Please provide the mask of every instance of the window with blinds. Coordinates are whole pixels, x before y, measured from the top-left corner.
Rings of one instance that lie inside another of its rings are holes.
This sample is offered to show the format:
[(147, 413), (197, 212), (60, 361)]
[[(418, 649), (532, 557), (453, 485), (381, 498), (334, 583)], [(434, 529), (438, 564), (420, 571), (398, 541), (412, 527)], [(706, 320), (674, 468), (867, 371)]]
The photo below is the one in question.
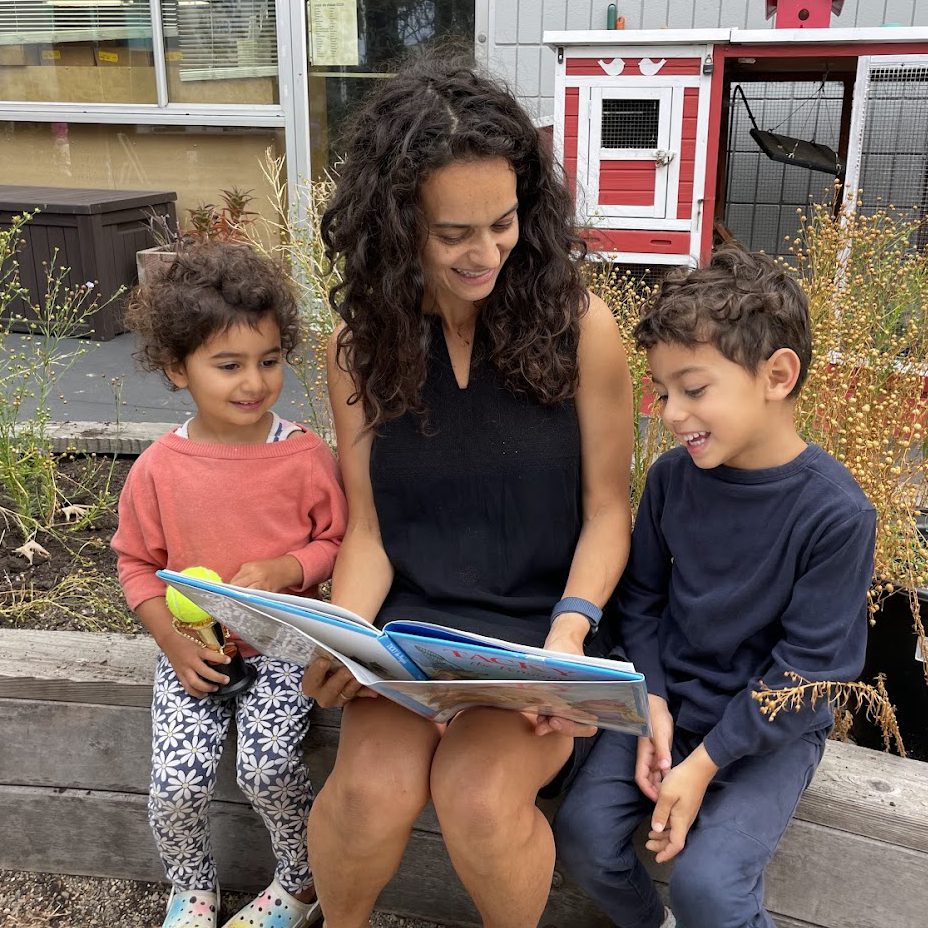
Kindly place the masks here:
[(7, 45), (47, 44), (136, 39), (151, 39), (151, 14), (149, 0), (98, 0), (91, 2), (84, 0), (3, 0), (0, 4), (0, 44)]
[(275, 6), (274, 0), (165, 0), (161, 5), (167, 62), (177, 64), (181, 81), (220, 79), (234, 77), (277, 77), (277, 44)]
[(147, 0), (0, 0), (0, 99), (6, 101), (40, 103), (155, 103), (157, 98), (152, 45), (151, 4)]

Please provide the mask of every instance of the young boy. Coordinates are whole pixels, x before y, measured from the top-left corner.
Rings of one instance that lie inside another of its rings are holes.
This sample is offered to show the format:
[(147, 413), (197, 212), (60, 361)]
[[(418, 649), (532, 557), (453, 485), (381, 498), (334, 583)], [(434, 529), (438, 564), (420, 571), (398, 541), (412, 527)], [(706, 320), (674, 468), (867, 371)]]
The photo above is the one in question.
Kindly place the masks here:
[[(639, 346), (645, 348), (662, 419), (681, 444), (652, 464), (636, 519), (629, 561), (618, 590), (620, 633), (628, 658), (647, 676), (652, 724), (652, 737), (638, 739), (603, 731), (561, 809), (556, 824), (557, 851), (564, 865), (620, 928), (672, 928), (675, 914), (682, 928), (774, 928), (764, 905), (764, 872), (822, 756), (833, 713), (823, 701), (768, 721), (751, 696), (760, 686), (789, 687), (792, 672), (810, 681), (853, 679), (862, 669), (866, 637), (866, 592), (871, 579), (876, 512), (845, 468), (821, 449), (805, 443), (794, 428), (794, 403), (809, 368), (811, 348), (807, 300), (795, 280), (764, 256), (725, 247), (703, 269), (669, 276), (634, 331)], [(658, 863), (676, 859), (670, 886), (671, 912), (666, 910), (632, 846), (633, 832), (651, 810), (648, 844)]]

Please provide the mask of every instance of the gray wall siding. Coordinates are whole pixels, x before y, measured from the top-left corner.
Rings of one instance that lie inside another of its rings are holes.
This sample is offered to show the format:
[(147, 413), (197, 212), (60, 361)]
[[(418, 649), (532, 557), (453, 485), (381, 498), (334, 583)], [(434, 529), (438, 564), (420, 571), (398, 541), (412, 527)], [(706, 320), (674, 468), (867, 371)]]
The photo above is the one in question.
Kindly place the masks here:
[[(491, 69), (509, 82), (535, 117), (549, 117), (553, 112), (554, 53), (540, 44), (544, 30), (580, 30), (605, 28), (608, 0), (490, 0), (489, 57)], [(772, 28), (763, 16), (764, 0), (617, 0), (619, 14), (625, 16), (627, 29), (694, 28), (734, 27), (741, 28)], [(928, 0), (846, 0), (842, 14), (832, 20), (839, 27), (869, 27), (891, 23), (906, 26), (928, 26)]]

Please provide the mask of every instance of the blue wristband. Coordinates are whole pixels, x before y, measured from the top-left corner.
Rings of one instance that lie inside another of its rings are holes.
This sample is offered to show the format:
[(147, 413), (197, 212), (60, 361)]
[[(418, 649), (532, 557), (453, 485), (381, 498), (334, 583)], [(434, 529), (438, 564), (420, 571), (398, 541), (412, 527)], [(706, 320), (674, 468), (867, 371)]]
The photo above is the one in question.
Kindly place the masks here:
[(591, 601), (578, 597), (569, 596), (561, 599), (553, 608), (551, 614), (551, 622), (559, 615), (566, 612), (574, 612), (582, 615), (589, 621), (591, 633), (596, 633), (602, 616), (602, 609)]

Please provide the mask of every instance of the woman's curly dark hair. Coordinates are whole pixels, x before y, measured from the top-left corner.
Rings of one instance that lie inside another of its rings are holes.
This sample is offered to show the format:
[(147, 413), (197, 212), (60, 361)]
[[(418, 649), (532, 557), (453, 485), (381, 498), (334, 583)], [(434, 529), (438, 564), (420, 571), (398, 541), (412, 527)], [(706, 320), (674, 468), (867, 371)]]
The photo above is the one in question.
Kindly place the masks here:
[(580, 319), (589, 301), (578, 270), (586, 250), (574, 227), (572, 200), (549, 151), (528, 116), (506, 88), (476, 73), (469, 63), (430, 56), (403, 69), (360, 111), (349, 136), (344, 161), (339, 165), (336, 192), (320, 226), (329, 261), (343, 260), (343, 280), (330, 291), (330, 304), (346, 323), (338, 338), (338, 364), (353, 376), (356, 390), (350, 401), (362, 403), (366, 424), (371, 429), (410, 410), (421, 414), (430, 332), (422, 307), (426, 284), (421, 257), (429, 230), (420, 201), (421, 184), (436, 171), (452, 162), (504, 158), (516, 174), (520, 237), (500, 272), (494, 289), (481, 306), (481, 321), (487, 334), (487, 356), (510, 389), (551, 405), (571, 398), (576, 391)]
[(153, 276), (152, 282), (135, 289), (124, 316), (127, 327), (138, 334), (139, 346), (135, 356), (145, 370), (160, 372), (174, 390), (166, 371), (182, 361), (215, 335), (241, 323), (256, 328), (267, 315), (273, 316), (280, 328), (282, 349), (288, 360), (300, 337), (299, 311), (295, 290), (287, 274), (271, 260), (258, 254), (250, 246), (234, 243), (205, 243), (179, 253), (167, 271)]
[(800, 360), (800, 374), (790, 396), (798, 396), (810, 367), (812, 350), (811, 327), (807, 297), (794, 276), (766, 255), (749, 252), (738, 246), (729, 244), (716, 250), (706, 265), (695, 270), (677, 269), (668, 273), (651, 303), (646, 306), (634, 331), (637, 347), (647, 350), (658, 343), (677, 344), (692, 348), (699, 344), (711, 344), (726, 358), (755, 374), (762, 363), (781, 347), (793, 350)]

